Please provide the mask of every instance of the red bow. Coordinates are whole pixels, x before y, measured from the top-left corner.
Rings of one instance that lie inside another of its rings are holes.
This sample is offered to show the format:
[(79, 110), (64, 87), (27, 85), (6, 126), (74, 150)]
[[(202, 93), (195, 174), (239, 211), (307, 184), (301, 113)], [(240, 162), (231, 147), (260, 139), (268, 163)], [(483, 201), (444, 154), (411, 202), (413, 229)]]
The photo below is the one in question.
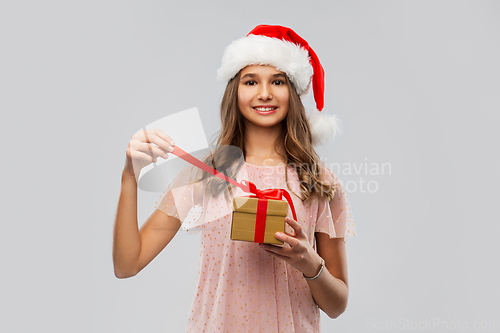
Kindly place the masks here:
[(258, 202), (256, 216), (256, 225), (255, 229), (254, 242), (263, 243), (264, 241), (266, 222), (267, 207), (268, 199), (277, 200), (282, 200), (283, 195), (288, 202), (292, 211), (293, 216), (294, 220), (297, 220), (295, 211), (292, 199), (289, 193), (284, 189), (271, 189), (261, 190), (257, 189), (256, 185), (249, 181), (244, 180), (240, 183), (249, 187), (247, 192), (254, 194), (258, 198)]
[(244, 186), (246, 182), (248, 187), (248, 192), (254, 194), (258, 198), (265, 198), (275, 200), (282, 200), (283, 195), (288, 202), (290, 206), (294, 220), (297, 220), (296, 214), (291, 196), (290, 195), (287, 190), (283, 189), (269, 189), (261, 190), (257, 189), (255, 184), (249, 181), (244, 180), (241, 182)]

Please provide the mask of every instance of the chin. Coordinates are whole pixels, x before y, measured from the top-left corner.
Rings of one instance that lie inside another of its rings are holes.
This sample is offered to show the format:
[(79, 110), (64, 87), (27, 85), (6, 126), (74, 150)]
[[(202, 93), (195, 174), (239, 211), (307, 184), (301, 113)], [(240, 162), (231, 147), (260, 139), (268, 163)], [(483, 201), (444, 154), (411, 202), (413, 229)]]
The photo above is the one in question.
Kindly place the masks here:
[(265, 127), (273, 127), (278, 125), (282, 123), (286, 116), (281, 116), (277, 114), (272, 114), (274, 115), (263, 116), (259, 116), (258, 114), (256, 118), (253, 114), (251, 117), (247, 117), (244, 115), (246, 121), (256, 126)]
[(280, 125), (282, 121), (272, 122), (259, 122), (251, 121), (252, 124), (259, 127), (268, 128), (272, 128)]

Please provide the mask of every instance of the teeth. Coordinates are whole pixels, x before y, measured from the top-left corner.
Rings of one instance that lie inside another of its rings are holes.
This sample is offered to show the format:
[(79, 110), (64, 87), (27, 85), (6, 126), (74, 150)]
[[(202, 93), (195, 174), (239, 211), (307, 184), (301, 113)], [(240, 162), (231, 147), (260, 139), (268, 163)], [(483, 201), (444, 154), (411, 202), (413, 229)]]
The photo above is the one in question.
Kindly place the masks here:
[(255, 109), (259, 111), (270, 111), (275, 109), (275, 107), (260, 108), (256, 107)]

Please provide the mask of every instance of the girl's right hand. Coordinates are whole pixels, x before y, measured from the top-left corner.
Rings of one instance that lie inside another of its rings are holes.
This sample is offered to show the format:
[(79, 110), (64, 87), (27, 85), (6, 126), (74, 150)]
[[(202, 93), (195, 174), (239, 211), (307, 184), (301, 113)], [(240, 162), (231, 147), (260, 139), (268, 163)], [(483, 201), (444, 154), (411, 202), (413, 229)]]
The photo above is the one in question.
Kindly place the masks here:
[(153, 129), (147, 130), (141, 129), (131, 137), (126, 153), (125, 171), (135, 175), (136, 181), (142, 168), (152, 163), (157, 161), (157, 158), (167, 159), (168, 157), (167, 153), (171, 153), (174, 149), (175, 142), (165, 133), (158, 129)]

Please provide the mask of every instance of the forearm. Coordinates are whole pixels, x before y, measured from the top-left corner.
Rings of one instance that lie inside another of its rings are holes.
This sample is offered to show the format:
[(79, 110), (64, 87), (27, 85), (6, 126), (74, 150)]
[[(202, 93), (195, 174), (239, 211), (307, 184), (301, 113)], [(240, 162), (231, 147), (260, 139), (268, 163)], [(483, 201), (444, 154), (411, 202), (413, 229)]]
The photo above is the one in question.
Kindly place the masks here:
[(320, 308), (331, 318), (336, 318), (344, 312), (347, 306), (348, 298), (348, 288), (342, 280), (332, 276), (326, 267), (325, 267), (319, 277), (313, 280), (307, 280), (314, 299)]
[(134, 175), (124, 171), (122, 174), (121, 189), (115, 221), (113, 239), (113, 259), (115, 275), (119, 278), (125, 278), (135, 275), (136, 264), (141, 248), (141, 243), (137, 218), (137, 183)]

